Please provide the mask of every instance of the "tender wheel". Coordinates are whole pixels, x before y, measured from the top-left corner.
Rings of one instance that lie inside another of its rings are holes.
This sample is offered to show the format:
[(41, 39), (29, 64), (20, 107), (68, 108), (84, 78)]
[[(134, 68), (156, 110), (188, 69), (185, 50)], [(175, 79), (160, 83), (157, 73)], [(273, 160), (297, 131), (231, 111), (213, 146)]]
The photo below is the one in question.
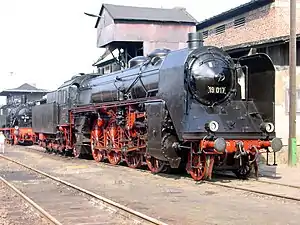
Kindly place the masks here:
[(163, 171), (165, 166), (165, 162), (161, 160), (155, 158), (151, 156), (151, 157), (146, 159), (146, 162), (149, 169), (152, 173), (159, 173)]
[(119, 164), (122, 158), (121, 154), (120, 152), (110, 151), (108, 154), (108, 159), (111, 164), (115, 165)]
[(135, 152), (130, 152), (126, 154), (125, 158), (126, 164), (127, 162), (128, 167), (133, 168), (135, 169), (140, 167), (142, 163), (142, 157), (139, 153)]
[(205, 177), (206, 173), (206, 155), (204, 154), (192, 154), (192, 157), (190, 153), (188, 155), (188, 161), (186, 167), (187, 172), (188, 172), (195, 181), (199, 181), (203, 179)]

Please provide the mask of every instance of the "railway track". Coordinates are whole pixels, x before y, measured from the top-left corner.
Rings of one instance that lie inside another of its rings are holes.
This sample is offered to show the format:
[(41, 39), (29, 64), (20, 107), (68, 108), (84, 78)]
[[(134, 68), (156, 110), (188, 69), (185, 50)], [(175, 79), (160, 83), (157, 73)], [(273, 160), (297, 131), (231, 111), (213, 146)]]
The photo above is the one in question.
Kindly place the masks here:
[[(295, 189), (300, 189), (300, 186), (288, 184), (282, 183), (274, 182), (263, 180), (256, 179), (252, 178), (248, 178), (248, 181), (252, 181), (254, 182), (266, 184), (275, 185), (286, 187), (292, 188)], [(232, 175), (224, 174), (218, 174), (219, 176), (224, 177), (231, 179), (237, 180), (236, 179), (236, 177)]]
[(9, 187), (3, 179), (0, 179), (0, 200), (1, 204), (0, 209), (0, 224), (3, 225), (13, 224), (16, 225), (26, 224), (35, 225), (50, 225), (54, 223), (50, 221), (37, 210), (33, 207), (19, 195), (13, 190)]
[[(299, 191), (300, 187), (286, 184), (282, 184), (273, 182), (263, 181), (250, 179), (247, 181), (242, 181), (238, 180), (229, 184), (225, 184), (221, 181), (203, 181), (206, 183), (216, 186), (224, 187), (230, 189), (239, 190), (266, 196), (280, 198), (280, 199), (296, 201), (296, 202), (300, 202), (300, 195)], [(267, 184), (268, 186), (265, 185)]]
[[(10, 163), (6, 166), (14, 169), (10, 171), (1, 171), (2, 175), (0, 177), (2, 181), (41, 213), (45, 217), (54, 224), (58, 225), (63, 224), (97, 224), (101, 223), (110, 224), (148, 224), (165, 225), (165, 223), (136, 211), (106, 198), (89, 191), (53, 176), (31, 167), (13, 159), (0, 155), (0, 159), (8, 161)], [(5, 180), (2, 176), (8, 177)]]
[[(201, 181), (196, 183), (205, 183), (210, 185), (219, 186), (224, 188), (242, 191), (266, 196), (270, 197), (274, 197), (282, 199), (295, 201), (300, 203), (300, 194), (299, 192), (300, 186), (298, 186), (273, 182), (268, 181), (258, 180), (250, 178), (247, 180), (239, 180), (234, 176), (226, 174), (218, 174), (219, 177), (214, 179), (210, 181)], [(185, 174), (184, 175), (180, 174), (183, 179), (191, 180), (191, 178)], [(121, 165), (113, 165), (104, 163), (108, 166), (119, 167), (124, 167)], [(170, 177), (178, 178), (178, 175), (172, 174), (168, 174), (169, 178)], [(38, 149), (31, 148), (29, 149), (43, 153), (45, 152)], [(151, 173), (150, 171), (141, 169), (135, 169), (147, 173)], [(229, 178), (225, 181), (224, 178)], [(45, 153), (48, 154), (50, 153)]]
[(260, 180), (256, 180), (256, 182), (265, 183), (266, 184), (270, 184), (282, 186), (293, 188), (298, 189), (300, 189), (300, 186), (293, 185), (289, 184), (285, 184), (273, 182)]
[(21, 197), (27, 202), (31, 205), (42, 215), (52, 224), (59, 225), (61, 225), (61, 223), (52, 216), (36, 203), (29, 198), (19, 190), (12, 184), (2, 177), (0, 177), (0, 181), (1, 181), (7, 186), (11, 189), (17, 194)]

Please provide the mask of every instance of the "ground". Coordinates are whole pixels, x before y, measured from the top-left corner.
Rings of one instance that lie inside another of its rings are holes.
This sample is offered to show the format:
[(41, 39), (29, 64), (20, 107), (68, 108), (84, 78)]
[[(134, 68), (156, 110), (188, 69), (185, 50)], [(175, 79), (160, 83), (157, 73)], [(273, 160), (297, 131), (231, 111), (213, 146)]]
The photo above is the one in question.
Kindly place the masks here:
[[(125, 167), (115, 167), (88, 160), (67, 159), (62, 157), (53, 156), (32, 151), (28, 151), (23, 147), (14, 147), (7, 150), (6, 155), (53, 175), (82, 187), (141, 212), (170, 224), (237, 224), (280, 224), (299, 224), (300, 204), (296, 202), (283, 200), (278, 198), (268, 197), (243, 191), (234, 190), (203, 183), (196, 183), (191, 178), (183, 176), (154, 175), (148, 172), (143, 172), (139, 170), (135, 170)], [(240, 181), (226, 181), (232, 184), (238, 185)], [(0, 165), (4, 162), (0, 160)]]
[(27, 224), (34, 225), (43, 225), (50, 224), (40, 216), (39, 212), (34, 209), (24, 201), (21, 197), (8, 187), (1, 181), (0, 182), (0, 225), (23, 225)]

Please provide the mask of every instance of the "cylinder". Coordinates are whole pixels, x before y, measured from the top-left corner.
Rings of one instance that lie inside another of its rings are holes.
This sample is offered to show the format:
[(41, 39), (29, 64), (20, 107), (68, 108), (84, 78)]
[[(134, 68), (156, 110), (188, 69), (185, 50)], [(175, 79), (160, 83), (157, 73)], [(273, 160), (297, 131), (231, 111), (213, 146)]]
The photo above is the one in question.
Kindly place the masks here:
[(200, 32), (197, 32), (193, 33), (188, 33), (188, 39), (187, 44), (188, 42), (188, 48), (192, 50), (199, 48), (203, 46), (203, 37), (201, 33)]

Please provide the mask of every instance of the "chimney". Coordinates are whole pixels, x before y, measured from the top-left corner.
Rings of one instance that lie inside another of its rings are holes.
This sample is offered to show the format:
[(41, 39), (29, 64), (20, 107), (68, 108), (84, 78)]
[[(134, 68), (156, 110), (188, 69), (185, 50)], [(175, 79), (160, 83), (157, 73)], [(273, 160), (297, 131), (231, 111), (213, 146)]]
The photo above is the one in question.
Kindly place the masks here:
[(188, 47), (191, 51), (192, 50), (202, 47), (203, 45), (204, 40), (203, 39), (202, 33), (198, 32), (193, 32), (195, 33), (188, 33), (188, 39), (187, 44), (188, 42)]

